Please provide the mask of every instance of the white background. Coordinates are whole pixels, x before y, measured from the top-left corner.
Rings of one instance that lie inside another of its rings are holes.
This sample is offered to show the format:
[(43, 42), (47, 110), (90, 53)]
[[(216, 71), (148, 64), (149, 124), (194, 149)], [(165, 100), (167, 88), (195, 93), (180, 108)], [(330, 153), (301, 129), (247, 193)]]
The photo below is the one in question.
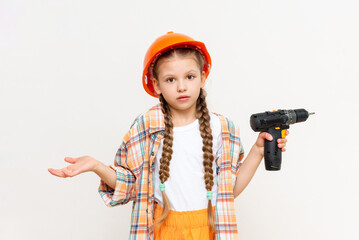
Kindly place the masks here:
[(206, 85), (209, 110), (226, 115), (240, 127), (242, 141), (247, 155), (258, 135), (249, 127), (250, 114), (278, 109), (290, 109), (303, 108), (316, 113), (305, 122), (291, 125), (287, 146), (287, 152), (283, 153), (282, 170), (277, 172), (266, 171), (262, 162), (250, 184), (235, 201), (240, 239), (249, 240), (310, 240), (359, 239), (358, 220), (358, 173), (359, 47), (359, 5), (357, 1), (303, 0), (299, 1), (277, 0), (203, 1), (88, 1), (81, 0), (46, 1), (1, 1), (0, 8), (0, 239), (128, 239), (132, 203), (114, 208), (106, 207), (97, 191), (99, 179), (95, 173), (85, 173), (73, 178), (58, 178), (48, 172), (47, 168), (62, 168), (68, 165), (63, 158), (67, 156), (75, 157), (89, 155), (107, 164), (111, 164), (124, 135), (137, 115), (159, 102), (144, 91), (141, 81), (143, 60), (147, 48), (159, 36), (169, 31), (184, 33), (206, 44), (212, 58), (213, 67)]

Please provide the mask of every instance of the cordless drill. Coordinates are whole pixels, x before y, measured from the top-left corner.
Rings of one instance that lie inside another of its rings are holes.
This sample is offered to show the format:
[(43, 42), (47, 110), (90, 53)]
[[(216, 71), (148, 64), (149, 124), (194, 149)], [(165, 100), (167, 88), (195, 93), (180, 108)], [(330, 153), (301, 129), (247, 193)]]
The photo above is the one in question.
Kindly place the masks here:
[(267, 132), (272, 135), (273, 139), (272, 141), (265, 140), (264, 152), (265, 166), (266, 170), (273, 171), (277, 171), (281, 169), (281, 164), (282, 150), (278, 146), (277, 139), (286, 137), (285, 133), (287, 128), (288, 130), (290, 124), (306, 121), (310, 115), (315, 113), (310, 113), (304, 109), (286, 110), (278, 110), (274, 110), (273, 112), (267, 111), (263, 113), (252, 114), (250, 118), (250, 124), (252, 129), (256, 132)]

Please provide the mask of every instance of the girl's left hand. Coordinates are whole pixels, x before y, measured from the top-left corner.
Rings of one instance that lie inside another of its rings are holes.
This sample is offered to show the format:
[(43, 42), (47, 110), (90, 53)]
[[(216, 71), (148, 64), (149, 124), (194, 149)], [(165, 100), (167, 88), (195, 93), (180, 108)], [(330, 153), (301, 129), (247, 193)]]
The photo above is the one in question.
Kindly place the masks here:
[[(265, 139), (272, 141), (273, 140), (272, 135), (266, 132), (261, 132), (258, 136), (257, 140), (254, 146), (258, 148), (259, 152), (262, 156), (263, 158), (264, 154), (264, 147)], [(280, 138), (276, 141), (278, 142), (278, 147), (281, 148), (282, 152), (285, 152), (286, 150), (285, 146), (286, 146), (287, 139), (285, 138)], [(287, 129), (285, 133), (287, 137), (288, 134), (289, 136), (289, 132)]]

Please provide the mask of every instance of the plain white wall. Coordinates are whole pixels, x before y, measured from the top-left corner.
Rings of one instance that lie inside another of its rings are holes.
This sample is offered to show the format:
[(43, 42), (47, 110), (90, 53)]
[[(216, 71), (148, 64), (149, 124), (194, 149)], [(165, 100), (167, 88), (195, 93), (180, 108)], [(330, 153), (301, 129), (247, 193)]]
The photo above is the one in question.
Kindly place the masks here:
[(114, 208), (106, 207), (97, 191), (100, 179), (94, 173), (86, 173), (73, 178), (56, 178), (48, 172), (47, 168), (62, 168), (68, 165), (63, 158), (67, 156), (75, 157), (89, 155), (107, 164), (112, 164), (117, 149), (135, 117), (159, 102), (143, 90), (141, 81), (143, 58), (148, 47), (157, 37), (169, 31), (184, 33), (206, 43), (214, 64), (207, 83), (209, 109), (231, 118), (240, 128), (242, 141), (247, 155), (258, 134), (250, 130), (249, 119), (251, 114), (270, 110), (303, 108), (317, 113), (305, 122), (291, 125), (287, 146), (287, 152), (283, 153), (282, 170), (277, 172), (266, 171), (262, 162), (250, 184), (235, 201), (240, 239), (246, 240), (359, 239), (358, 222), (358, 148), (359, 34), (359, 3), (354, 0), (331, 1), (319, 0), (288, 1), (284, 0), (200, 1), (88, 1), (81, 0), (49, 1), (1, 0), (0, 8), (0, 239), (128, 239), (132, 203)]

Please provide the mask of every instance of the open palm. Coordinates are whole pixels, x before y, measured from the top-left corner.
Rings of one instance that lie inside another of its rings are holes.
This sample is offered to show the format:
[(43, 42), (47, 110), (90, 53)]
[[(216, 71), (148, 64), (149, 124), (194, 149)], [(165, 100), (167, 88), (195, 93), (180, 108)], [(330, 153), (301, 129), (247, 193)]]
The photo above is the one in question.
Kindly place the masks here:
[(72, 177), (84, 172), (93, 171), (96, 166), (97, 162), (95, 159), (89, 156), (84, 156), (77, 158), (65, 157), (64, 161), (73, 164), (61, 169), (55, 169), (49, 168), (48, 171), (52, 174), (56, 176), (65, 178), (68, 177)]

